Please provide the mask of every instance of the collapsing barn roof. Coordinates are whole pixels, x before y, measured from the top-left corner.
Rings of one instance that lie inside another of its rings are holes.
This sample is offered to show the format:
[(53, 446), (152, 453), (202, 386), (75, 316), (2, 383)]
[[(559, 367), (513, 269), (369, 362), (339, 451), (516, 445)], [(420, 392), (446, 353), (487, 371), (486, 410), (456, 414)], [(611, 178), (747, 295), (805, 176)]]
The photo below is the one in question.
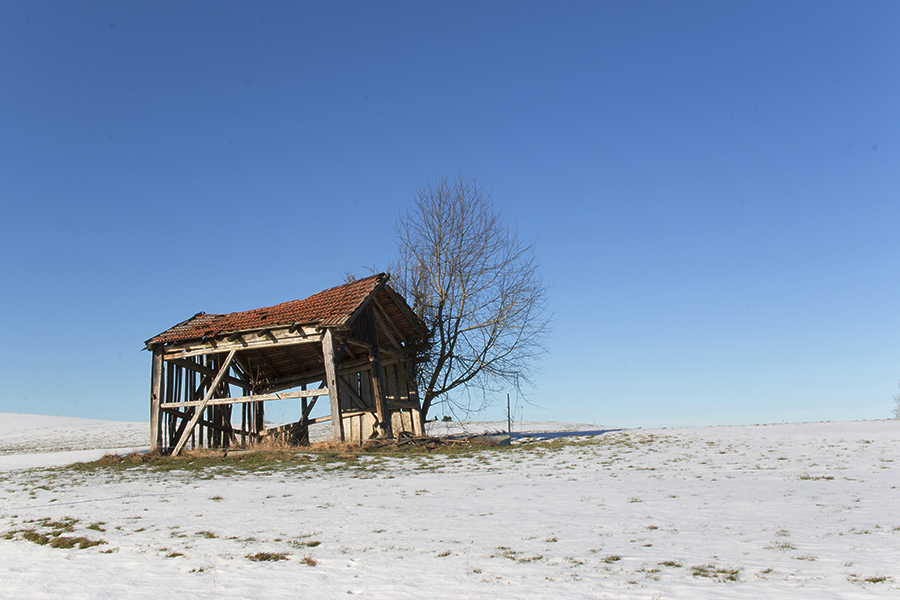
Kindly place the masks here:
[(202, 312), (146, 341), (147, 347), (162, 343), (191, 340), (202, 340), (220, 335), (264, 328), (277, 325), (314, 325), (320, 327), (342, 327), (350, 323), (375, 292), (375, 301), (383, 307), (390, 308), (387, 312), (392, 324), (405, 339), (422, 334), (420, 322), (412, 315), (405, 301), (385, 285), (388, 275), (381, 273), (322, 291), (303, 300), (292, 300), (269, 307), (240, 312), (221, 314), (208, 314)]
[[(332, 415), (369, 413), (369, 434), (377, 434), (378, 427), (390, 431), (390, 420), (394, 410), (419, 411), (413, 367), (408, 350), (409, 342), (425, 337), (425, 329), (400, 296), (386, 285), (388, 275), (378, 274), (322, 291), (310, 297), (255, 310), (223, 314), (200, 313), (144, 342), (154, 353), (154, 368), (151, 386), (151, 420), (155, 419), (152, 445), (181, 450), (197, 423), (214, 431), (208, 446), (234, 443), (235, 433), (230, 430), (230, 404), (254, 404), (254, 415), (242, 418), (241, 441), (265, 434), (262, 418), (262, 402), (274, 399), (303, 398), (304, 418), (296, 426), (303, 428), (310, 423), (307, 399), (331, 395)], [(207, 414), (205, 419), (199, 415), (205, 408), (228, 405), (227, 414)], [(333, 420), (334, 436), (344, 440), (343, 419)], [(366, 426), (358, 424), (352, 438), (365, 437)], [(231, 398), (231, 385), (243, 389), (243, 396)], [(383, 364), (389, 372), (391, 381), (385, 382), (380, 369)], [(321, 381), (320, 390), (307, 390), (305, 386)], [(302, 386), (304, 390), (282, 394), (276, 392)]]

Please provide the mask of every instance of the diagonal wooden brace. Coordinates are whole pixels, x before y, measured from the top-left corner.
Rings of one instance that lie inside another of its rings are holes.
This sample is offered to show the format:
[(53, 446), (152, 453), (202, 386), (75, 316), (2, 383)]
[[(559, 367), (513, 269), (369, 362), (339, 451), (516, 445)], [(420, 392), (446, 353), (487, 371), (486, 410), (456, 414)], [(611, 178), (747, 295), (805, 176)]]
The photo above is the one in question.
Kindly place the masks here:
[(233, 348), (229, 353), (224, 363), (209, 387), (205, 395), (177, 443), (172, 453), (172, 456), (177, 456), (185, 445), (198, 421), (200, 420), (202, 412), (214, 394), (216, 389), (229, 370), (233, 358), (237, 350)]

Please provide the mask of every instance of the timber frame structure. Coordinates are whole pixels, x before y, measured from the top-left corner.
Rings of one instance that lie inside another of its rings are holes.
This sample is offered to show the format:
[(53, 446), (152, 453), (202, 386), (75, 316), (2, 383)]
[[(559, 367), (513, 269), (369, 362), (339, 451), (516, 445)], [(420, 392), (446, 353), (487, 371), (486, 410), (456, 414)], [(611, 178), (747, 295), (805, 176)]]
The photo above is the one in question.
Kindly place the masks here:
[[(244, 446), (275, 437), (297, 444), (309, 443), (309, 424), (331, 420), (333, 440), (361, 442), (374, 437), (387, 437), (404, 432), (422, 436), (423, 425), (412, 345), (425, 337), (425, 329), (401, 296), (386, 285), (389, 276), (378, 274), (326, 290), (302, 300), (295, 300), (266, 308), (227, 314), (198, 314), (144, 342), (153, 355), (150, 400), (151, 449), (176, 455), (186, 447), (222, 448)], [(265, 401), (300, 399), (303, 417), (295, 423), (266, 428), (264, 422)], [(329, 397), (331, 415), (309, 418), (318, 398)], [(240, 428), (232, 410), (240, 406)]]

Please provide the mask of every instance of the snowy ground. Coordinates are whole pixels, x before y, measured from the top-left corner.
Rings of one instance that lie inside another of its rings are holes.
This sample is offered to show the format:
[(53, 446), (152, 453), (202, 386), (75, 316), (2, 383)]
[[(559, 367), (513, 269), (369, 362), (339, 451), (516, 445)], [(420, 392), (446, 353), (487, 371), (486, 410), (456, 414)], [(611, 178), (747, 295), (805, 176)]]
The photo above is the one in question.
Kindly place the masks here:
[[(60, 450), (48, 428), (34, 430), (35, 439), (9, 425), (0, 425), (0, 456), (7, 462), (0, 466), (0, 598), (169, 597), (186, 593), (199, 598), (414, 598), (888, 598), (900, 595), (900, 479), (895, 462), (900, 444), (900, 422), (888, 421), (614, 431), (595, 436), (563, 438), (459, 455), (327, 457), (305, 455), (247, 470), (238, 459), (201, 470), (185, 465), (173, 471), (140, 465), (92, 468), (32, 468), (36, 449)], [(120, 431), (123, 448), (144, 443), (145, 425), (105, 423), (107, 431)], [(53, 535), (102, 544), (82, 549), (52, 547)], [(70, 423), (68, 448), (87, 452)], [(260, 552), (285, 560), (255, 561)], [(0, 424), (16, 419), (0, 413)], [(576, 425), (575, 431), (603, 429)]]

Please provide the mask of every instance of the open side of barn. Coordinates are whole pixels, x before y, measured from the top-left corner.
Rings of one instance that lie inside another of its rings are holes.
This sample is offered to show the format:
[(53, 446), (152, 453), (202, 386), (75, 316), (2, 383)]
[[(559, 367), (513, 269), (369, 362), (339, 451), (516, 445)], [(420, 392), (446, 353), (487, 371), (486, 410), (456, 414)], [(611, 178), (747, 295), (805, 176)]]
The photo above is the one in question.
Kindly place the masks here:
[[(144, 342), (153, 355), (150, 397), (151, 449), (176, 455), (186, 448), (206, 447), (217, 448), (251, 445), (266, 439), (280, 438), (293, 443), (309, 443), (309, 424), (331, 420), (334, 440), (360, 442), (375, 437), (388, 437), (405, 432), (421, 436), (424, 424), (415, 376), (413, 345), (425, 337), (425, 329), (401, 296), (387, 285), (388, 275), (378, 274), (323, 291), (308, 298), (243, 312), (220, 314), (200, 313)], [(302, 403), (302, 416), (298, 422), (265, 428), (265, 402), (291, 399)], [(320, 397), (329, 399), (331, 414), (313, 419), (309, 416)]]

